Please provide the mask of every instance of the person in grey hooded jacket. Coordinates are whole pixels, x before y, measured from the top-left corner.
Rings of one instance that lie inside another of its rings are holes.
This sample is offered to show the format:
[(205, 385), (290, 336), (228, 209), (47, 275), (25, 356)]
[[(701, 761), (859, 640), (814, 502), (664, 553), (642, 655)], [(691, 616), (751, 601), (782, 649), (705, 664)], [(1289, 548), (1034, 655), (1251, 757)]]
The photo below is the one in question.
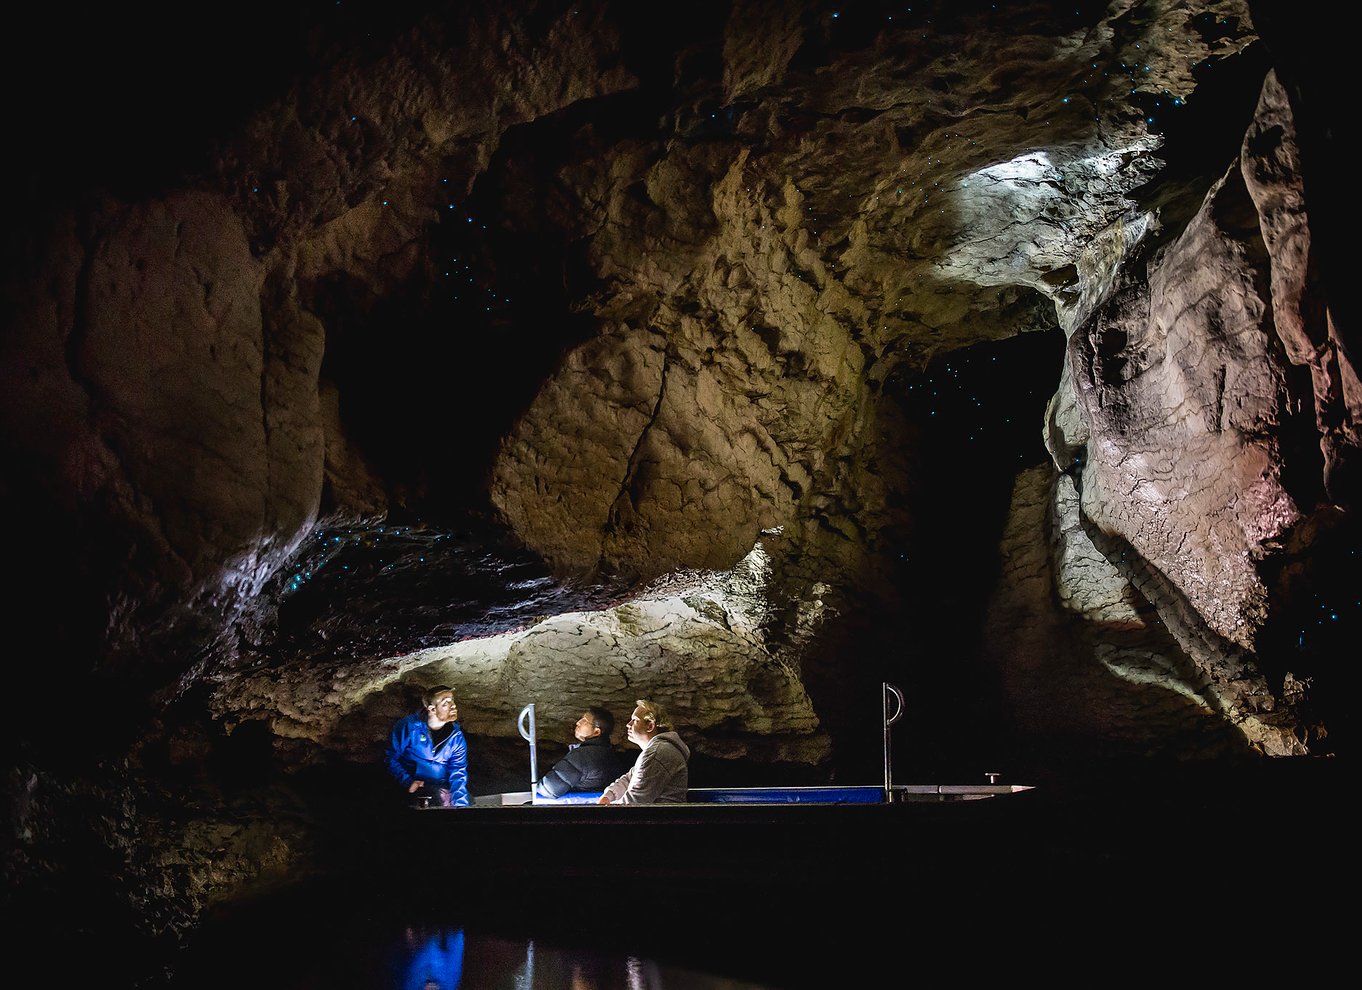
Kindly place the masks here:
[(598, 804), (644, 804), (685, 803), (687, 799), (689, 748), (674, 730), (670, 720), (660, 705), (640, 698), (627, 726), (628, 739), (642, 749), (632, 768), (607, 787)]

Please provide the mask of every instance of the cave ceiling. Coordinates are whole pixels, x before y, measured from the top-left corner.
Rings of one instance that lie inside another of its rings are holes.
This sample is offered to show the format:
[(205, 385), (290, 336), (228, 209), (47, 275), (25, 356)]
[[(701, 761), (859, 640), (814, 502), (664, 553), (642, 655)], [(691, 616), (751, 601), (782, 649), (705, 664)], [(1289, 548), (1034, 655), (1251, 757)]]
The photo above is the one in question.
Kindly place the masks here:
[[(136, 23), (119, 28), (116, 56), (86, 41), (86, 82), (114, 68), (105, 115), (69, 126), (55, 100), (29, 111), (39, 150), (14, 169), (30, 193), (7, 240), (3, 489), (33, 588), (64, 587), (66, 615), (45, 646), (73, 659), (64, 677), (98, 677), (160, 707), (188, 697), (222, 723), (265, 722), (279, 745), (362, 760), (420, 683), (459, 683), (470, 732), (511, 740), (519, 706), (536, 700), (549, 737), (566, 742), (570, 716), (595, 699), (627, 711), (636, 695), (664, 695), (709, 756), (825, 764), (886, 678), (910, 686), (927, 750), (944, 759), (943, 727), (973, 725), (976, 744), (1081, 737), (1136, 751), (1304, 753), (1327, 743), (1330, 632), (1306, 627), (1320, 608), (1351, 608), (1331, 583), (1351, 552), (1358, 382), (1308, 229), (1292, 100), (1244, 2), (826, 4), (752, 1), (640, 11), (616, 2), (349, 6), (285, 15), (267, 38), (233, 25), (214, 48), (158, 66)], [(15, 609), (42, 608), (37, 590), (15, 599)], [(138, 106), (120, 131), (114, 107)], [(248, 55), (255, 71), (223, 74)]]

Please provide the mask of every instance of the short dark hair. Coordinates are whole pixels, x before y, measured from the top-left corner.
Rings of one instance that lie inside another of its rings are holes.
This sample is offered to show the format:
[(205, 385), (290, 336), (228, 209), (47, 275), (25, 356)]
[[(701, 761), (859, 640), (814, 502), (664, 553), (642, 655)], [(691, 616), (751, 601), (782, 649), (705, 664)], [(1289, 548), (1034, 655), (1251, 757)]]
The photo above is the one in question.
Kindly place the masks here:
[(591, 706), (586, 710), (594, 725), (600, 729), (602, 736), (608, 739), (612, 734), (615, 722), (613, 715), (605, 708), (597, 706)]

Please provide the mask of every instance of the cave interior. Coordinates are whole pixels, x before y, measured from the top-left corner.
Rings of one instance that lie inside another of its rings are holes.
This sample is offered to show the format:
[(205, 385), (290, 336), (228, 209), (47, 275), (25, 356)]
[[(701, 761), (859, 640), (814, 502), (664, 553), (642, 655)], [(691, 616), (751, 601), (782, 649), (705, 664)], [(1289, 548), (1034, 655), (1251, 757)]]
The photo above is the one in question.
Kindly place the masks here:
[(1316, 903), (1347, 852), (1337, 805), (1350, 742), (1346, 702), (1362, 605), (1357, 507), (1361, 399), (1346, 239), (1357, 226), (1338, 132), (1348, 53), (1328, 15), (1273, 1), (857, 2), (710, 0), (656, 10), (613, 0), (239, 5), (190, 22), (153, 9), (30, 9), (10, 34), (12, 217), (4, 236), (0, 500), (12, 522), (6, 705), (7, 905), (25, 942), (65, 930), (74, 900), (93, 906), (74, 934), (117, 960), (109, 977), (151, 987), (208, 919), (360, 856), (376, 810), (399, 802), (379, 760), (389, 727), (434, 683), (456, 688), (475, 796), (526, 789), (529, 756), (517, 715), (536, 704), (540, 771), (566, 752), (578, 713), (602, 703), (622, 722), (639, 697), (665, 703), (691, 748), (691, 787), (879, 783), (883, 770), (882, 683), (905, 693), (891, 754), (896, 782), (1036, 784), (1034, 811), (988, 821), (1042, 845), (1073, 840), (1085, 865), (1117, 863), (1140, 910), (1175, 911), (1177, 892), (1135, 880), (1154, 860), (1187, 858), (1216, 873), (1218, 924), (1245, 883), (1269, 903)]

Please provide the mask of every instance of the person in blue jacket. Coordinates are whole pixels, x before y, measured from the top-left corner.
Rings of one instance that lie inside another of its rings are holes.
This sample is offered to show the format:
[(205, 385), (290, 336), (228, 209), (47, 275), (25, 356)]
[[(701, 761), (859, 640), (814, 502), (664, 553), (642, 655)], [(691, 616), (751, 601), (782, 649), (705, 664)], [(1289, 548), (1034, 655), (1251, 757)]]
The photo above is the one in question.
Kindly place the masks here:
[(458, 710), (451, 687), (440, 685), (428, 689), (423, 695), (424, 712), (407, 716), (395, 722), (385, 752), (385, 763), (391, 775), (411, 795), (432, 795), (444, 807), (468, 806), (466, 743), (458, 719)]
[(417, 929), (407, 928), (403, 945), (406, 951), (393, 961), (396, 965), (390, 971), (391, 976), (401, 978), (392, 984), (406, 990), (460, 990), (464, 957), (465, 938), (463, 929)]

